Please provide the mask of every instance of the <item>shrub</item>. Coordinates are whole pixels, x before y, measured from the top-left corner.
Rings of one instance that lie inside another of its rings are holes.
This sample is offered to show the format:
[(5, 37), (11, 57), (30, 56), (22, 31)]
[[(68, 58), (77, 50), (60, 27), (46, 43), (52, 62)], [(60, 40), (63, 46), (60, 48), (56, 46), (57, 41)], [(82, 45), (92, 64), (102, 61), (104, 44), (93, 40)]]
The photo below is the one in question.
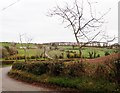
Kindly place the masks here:
[(9, 60), (8, 56), (7, 58), (6, 56), (5, 60)]
[(14, 55), (18, 53), (17, 49), (13, 48), (15, 47), (8, 46), (4, 46), (5, 50), (6, 48), (9, 54), (10, 55)]
[(10, 61), (6, 60), (8, 61), (5, 60), (1, 62), (3, 63), (1, 64), (5, 65), (9, 65), (14, 63), (14, 61), (12, 61), (8, 60)]
[(36, 75), (40, 75), (48, 72), (48, 64), (46, 63), (37, 63), (39, 64), (34, 64), (31, 66), (30, 64), (29, 67), (30, 65), (32, 69), (32, 70), (28, 68), (28, 71), (26, 72), (30, 72)]
[(58, 59), (58, 56), (56, 55), (53, 57), (56, 59)]
[(64, 53), (61, 53), (62, 58), (64, 58)]
[(105, 56), (109, 55), (111, 54), (107, 51), (105, 51)]
[(57, 76), (62, 74), (60, 73), (62, 73), (64, 68), (64, 64), (61, 62), (57, 63), (51, 63), (49, 67), (50, 73), (51, 74)]
[(90, 59), (93, 58), (93, 52), (87, 52), (89, 53), (89, 57)]
[(69, 58), (74, 58), (74, 54), (72, 53), (70, 53), (69, 56)]
[(106, 67), (107, 66), (103, 64), (99, 64), (96, 69), (95, 72), (95, 78), (108, 78), (108, 73), (109, 73)]
[(36, 55), (35, 58), (38, 59), (41, 57), (38, 55)]
[(77, 52), (71, 51), (68, 52), (71, 53), (75, 53)]
[(9, 56), (9, 53), (6, 48), (2, 47), (0, 47), (0, 52), (2, 53), (1, 57), (4, 58)]
[(70, 53), (67, 53), (67, 58), (70, 58)]
[(120, 88), (120, 58), (116, 60), (115, 63), (116, 72), (115, 75), (115, 79), (117, 83), (119, 86)]
[(36, 57), (35, 56), (31, 56), (31, 59), (35, 59)]
[(12, 69), (22, 70), (28, 72), (32, 73), (36, 75), (40, 75), (46, 73), (50, 73), (52, 75), (56, 75), (54, 76), (61, 75), (62, 71), (63, 71), (64, 65), (62, 62), (57, 63), (53, 62), (52, 63), (44, 62), (38, 62), (34, 63), (32, 62), (28, 63), (24, 63), (18, 62), (20, 63), (14, 63), (12, 67)]
[(84, 64), (80, 63), (75, 63), (72, 65), (68, 66), (67, 71), (68, 69), (68, 75), (71, 77), (76, 77), (83, 76), (83, 75), (85, 72)]
[(25, 56), (20, 56), (20, 59), (25, 59)]
[(74, 58), (80, 58), (80, 54), (74, 53)]
[(40, 58), (44, 57), (43, 56), (43, 54), (40, 54)]
[(25, 70), (25, 67), (26, 63), (18, 62), (20, 63), (15, 63), (12, 65), (12, 69), (21, 70)]
[(26, 57), (29, 61), (30, 57), (29, 56)]
[(63, 56), (61, 55), (60, 54), (59, 59), (63, 59)]
[(97, 54), (95, 50), (93, 53), (93, 58), (96, 58), (97, 56)]
[(120, 52), (117, 48), (115, 51), (114, 49), (114, 53), (119, 53)]
[(98, 54), (97, 57), (100, 57), (100, 54)]
[(48, 63), (43, 63), (39, 62), (33, 63), (34, 62), (28, 63), (24, 63), (18, 62), (20, 63), (14, 63), (12, 67), (12, 69), (22, 70), (28, 72), (32, 73), (36, 75), (40, 75), (48, 72)]
[(13, 60), (17, 59), (18, 60), (25, 59), (25, 56), (18, 55), (14, 56), (16, 55), (12, 56), (10, 56), (5, 58), (5, 60)]
[(89, 57), (90, 59), (98, 57), (97, 56), (97, 55), (96, 51), (90, 51), (92, 52), (87, 52), (89, 53)]

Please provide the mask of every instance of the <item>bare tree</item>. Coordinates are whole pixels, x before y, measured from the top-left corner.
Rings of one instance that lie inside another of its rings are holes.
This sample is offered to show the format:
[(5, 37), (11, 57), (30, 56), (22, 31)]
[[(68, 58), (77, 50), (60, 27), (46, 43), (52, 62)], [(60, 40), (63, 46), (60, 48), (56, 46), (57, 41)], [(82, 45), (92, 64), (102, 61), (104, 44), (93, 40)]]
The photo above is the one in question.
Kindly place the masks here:
[[(91, 42), (96, 41), (100, 41), (100, 38), (97, 37), (103, 32), (102, 28), (103, 30), (104, 23), (106, 23), (104, 19), (104, 17), (110, 10), (110, 9), (106, 12), (102, 14), (98, 13), (97, 15), (97, 12), (94, 8), (93, 10), (94, 5), (98, 2), (90, 2), (87, 0), (82, 0), (78, 2), (78, 0), (75, 0), (73, 4), (73, 6), (69, 6), (67, 2), (66, 4), (67, 5), (63, 8), (57, 5), (54, 9), (49, 11), (49, 16), (56, 16), (54, 15), (61, 17), (63, 21), (62, 22), (67, 24), (67, 26), (65, 27), (71, 28), (74, 33), (74, 35), (78, 45), (79, 45), (79, 50), (81, 58), (82, 56), (82, 51), (81, 53), (82, 47)], [(82, 38), (85, 42), (84, 44), (80, 44), (80, 43), (82, 40)]]
[[(24, 51), (25, 61), (26, 63), (27, 59), (27, 51), (30, 47), (30, 42), (31, 44), (32, 38), (30, 37), (26, 37), (26, 34), (19, 34), (20, 41), (21, 47)], [(25, 43), (23, 43), (23, 39), (25, 39)]]
[(43, 47), (43, 45), (39, 44), (36, 44), (38, 51), (37, 49), (37, 54), (36, 59), (37, 61), (37, 55), (40, 59), (42, 56), (41, 50)]
[(16, 62), (17, 62), (17, 56), (18, 52), (17, 47), (16, 45), (18, 45), (14, 42), (12, 42), (11, 45), (14, 49), (14, 53)]

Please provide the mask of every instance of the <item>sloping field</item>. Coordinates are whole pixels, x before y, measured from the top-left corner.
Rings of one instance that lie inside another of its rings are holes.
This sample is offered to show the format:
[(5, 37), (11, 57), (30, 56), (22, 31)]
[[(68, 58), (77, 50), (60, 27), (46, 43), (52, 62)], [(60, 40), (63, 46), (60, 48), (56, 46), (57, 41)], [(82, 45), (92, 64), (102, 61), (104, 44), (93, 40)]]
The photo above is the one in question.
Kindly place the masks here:
[(120, 53), (113, 53), (113, 54), (106, 56), (101, 57), (93, 59), (86, 59), (86, 62), (98, 62), (103, 63), (109, 61), (113, 61), (117, 59), (120, 59)]

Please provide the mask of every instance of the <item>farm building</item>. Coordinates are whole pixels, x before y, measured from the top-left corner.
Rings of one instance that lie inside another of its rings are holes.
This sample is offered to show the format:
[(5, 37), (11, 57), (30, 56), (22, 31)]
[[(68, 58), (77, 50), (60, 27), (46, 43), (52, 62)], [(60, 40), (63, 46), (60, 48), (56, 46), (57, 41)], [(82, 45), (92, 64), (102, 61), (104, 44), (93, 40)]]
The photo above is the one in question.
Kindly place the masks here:
[(111, 44), (111, 48), (114, 48), (112, 49), (116, 48), (120, 48), (120, 44), (116, 43), (112, 45)]
[[(110, 45), (106, 42), (99, 42), (95, 41), (93, 42), (88, 42), (86, 45), (85, 43), (87, 42), (81, 42), (80, 41), (80, 45), (84, 45), (84, 43), (86, 47), (87, 46), (89, 46), (93, 47), (91, 46), (96, 47), (106, 47)], [(79, 45), (75, 42), (52, 42), (50, 43), (43, 43), (46, 45)]]

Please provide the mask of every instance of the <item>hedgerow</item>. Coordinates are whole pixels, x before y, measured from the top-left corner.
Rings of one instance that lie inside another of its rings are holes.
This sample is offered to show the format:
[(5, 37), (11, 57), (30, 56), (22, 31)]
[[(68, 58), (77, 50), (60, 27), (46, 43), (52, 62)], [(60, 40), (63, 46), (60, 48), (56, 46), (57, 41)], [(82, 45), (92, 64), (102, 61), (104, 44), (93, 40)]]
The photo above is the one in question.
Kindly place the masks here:
[(76, 62), (78, 61), (74, 62), (62, 62), (64, 61), (53, 62), (49, 61), (51, 62), (29, 62), (23, 63), (25, 62), (21, 62), (17, 63), (19, 62), (13, 64), (12, 69), (25, 71), (36, 75), (49, 74), (55, 76), (63, 76), (74, 77), (87, 76), (95, 78), (100, 78), (100, 77), (108, 79), (109, 78), (109, 74), (112, 70), (107, 66), (109, 65), (95, 63), (79, 62), (80, 61)]
[(3, 60), (2, 63), (2, 65), (9, 65), (14, 63), (14, 61), (10, 60)]
[(12, 67), (12, 69), (22, 70), (28, 72), (32, 73), (36, 75), (40, 75), (48, 72), (48, 63), (44, 63), (38, 62), (34, 63), (34, 62), (29, 63), (25, 63), (21, 62), (23, 63), (20, 62), (18, 63), (14, 63)]

